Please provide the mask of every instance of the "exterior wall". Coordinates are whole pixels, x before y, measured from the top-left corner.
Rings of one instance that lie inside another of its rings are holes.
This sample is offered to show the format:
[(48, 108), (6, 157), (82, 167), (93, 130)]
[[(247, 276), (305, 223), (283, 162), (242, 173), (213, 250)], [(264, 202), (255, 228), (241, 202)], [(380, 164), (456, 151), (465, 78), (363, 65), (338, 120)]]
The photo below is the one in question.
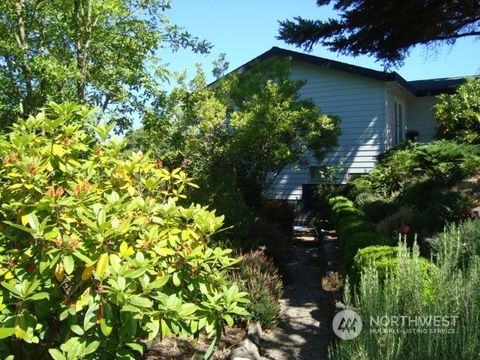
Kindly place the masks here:
[(299, 62), (294, 61), (292, 65), (291, 79), (307, 80), (307, 84), (300, 91), (304, 98), (312, 99), (320, 108), (323, 113), (337, 115), (341, 118), (341, 126), (342, 134), (339, 138), (339, 144), (328, 155), (323, 163), (319, 163), (313, 156), (306, 156), (310, 159), (308, 166), (288, 166), (277, 177), (269, 193), (270, 197), (282, 198), (292, 200), (302, 200), (302, 184), (309, 184), (319, 182), (310, 175), (310, 167), (314, 166), (343, 164), (343, 170), (340, 176), (345, 181), (350, 175), (367, 173), (374, 165), (376, 156), (385, 150), (385, 115), (386, 93), (384, 83), (370, 78)]
[[(408, 100), (409, 94), (401, 87), (394, 83), (388, 83), (385, 85), (386, 93), (386, 113), (385, 136), (385, 150), (388, 150), (398, 145), (407, 138), (404, 136), (406, 135), (408, 120), (408, 111), (410, 104)], [(396, 111), (396, 107), (399, 103), (402, 108), (402, 118), (403, 126), (397, 128), (395, 123)], [(398, 136), (396, 140), (396, 132), (401, 132)]]
[(431, 96), (419, 97), (412, 97), (409, 100), (407, 115), (407, 124), (408, 130), (415, 130), (419, 132), (419, 142), (427, 142), (433, 140), (436, 132), (436, 123), (433, 114), (432, 109), (436, 102), (436, 98)]

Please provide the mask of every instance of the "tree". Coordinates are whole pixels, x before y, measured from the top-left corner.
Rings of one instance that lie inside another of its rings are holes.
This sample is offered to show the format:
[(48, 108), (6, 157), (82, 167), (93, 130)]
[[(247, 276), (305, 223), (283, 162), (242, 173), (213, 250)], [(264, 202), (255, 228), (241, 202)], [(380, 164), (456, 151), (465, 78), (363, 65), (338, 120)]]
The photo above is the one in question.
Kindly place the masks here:
[(458, 140), (456, 141), (474, 144), (480, 144), (480, 78), (470, 78), (458, 88), (455, 94), (443, 94), (438, 97), (439, 101), (434, 107), (434, 115), (438, 125), (438, 134), (439, 138)]
[(337, 117), (321, 114), (317, 106), (310, 100), (300, 99), (299, 91), (305, 83), (289, 79), (290, 69), (290, 60), (268, 60), (255, 64), (243, 73), (233, 72), (225, 76), (210, 86), (206, 86), (204, 74), (200, 71), (195, 79), (189, 83), (182, 80), (181, 86), (173, 91), (164, 112), (154, 111), (146, 118), (145, 127), (151, 133), (155, 147), (162, 148), (163, 158), (169, 166), (181, 166), (197, 180), (210, 178), (221, 169), (229, 175), (217, 180), (224, 183), (234, 179), (248, 205), (253, 206), (257, 203), (274, 178), (286, 165), (303, 161), (308, 150), (313, 151), (320, 159), (326, 150), (335, 145), (339, 133)]
[(211, 46), (169, 22), (164, 13), (171, 7), (168, 0), (107, 0), (103, 1), (87, 0), (5, 0), (0, 3), (0, 115), (1, 120), (0, 129), (8, 126), (19, 116), (25, 118), (50, 101), (75, 101), (97, 107), (113, 118), (122, 129), (130, 126), (131, 113), (139, 111), (162, 91), (160, 83), (165, 76), (165, 69), (159, 64), (158, 51), (168, 44), (174, 50), (180, 47), (190, 47), (195, 51), (206, 52)]
[(365, 54), (374, 56), (386, 66), (399, 66), (408, 55), (411, 48), (416, 45), (428, 45), (441, 43), (454, 44), (456, 40), (463, 37), (480, 35), (480, 2), (476, 0), (405, 1), (361, 0), (317, 0), (317, 6), (325, 6), (334, 3), (334, 9), (340, 12), (339, 18), (325, 20), (312, 20), (296, 17), (292, 20), (280, 21), (279, 38), (310, 51), (315, 44), (321, 44), (333, 51), (355, 56)]

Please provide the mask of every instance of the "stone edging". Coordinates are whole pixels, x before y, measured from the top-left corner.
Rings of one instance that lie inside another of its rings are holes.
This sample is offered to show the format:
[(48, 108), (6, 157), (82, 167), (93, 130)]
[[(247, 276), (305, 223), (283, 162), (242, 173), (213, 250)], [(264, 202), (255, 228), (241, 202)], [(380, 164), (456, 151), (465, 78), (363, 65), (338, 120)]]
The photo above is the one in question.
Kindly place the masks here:
[(262, 358), (260, 355), (260, 342), (263, 334), (261, 326), (259, 322), (254, 323), (248, 323), (248, 329), (247, 334), (243, 340), (232, 350), (227, 359), (232, 360), (261, 360)]

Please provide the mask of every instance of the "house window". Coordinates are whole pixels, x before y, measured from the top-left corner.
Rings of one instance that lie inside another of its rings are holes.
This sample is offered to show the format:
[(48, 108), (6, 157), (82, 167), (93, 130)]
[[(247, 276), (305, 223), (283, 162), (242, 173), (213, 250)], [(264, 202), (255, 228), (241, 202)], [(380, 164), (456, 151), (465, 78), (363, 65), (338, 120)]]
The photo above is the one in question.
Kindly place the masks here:
[(394, 102), (395, 111), (394, 112), (394, 145), (398, 145), (405, 140), (404, 137), (405, 124), (404, 117), (404, 109), (403, 104), (402, 104), (398, 102)]

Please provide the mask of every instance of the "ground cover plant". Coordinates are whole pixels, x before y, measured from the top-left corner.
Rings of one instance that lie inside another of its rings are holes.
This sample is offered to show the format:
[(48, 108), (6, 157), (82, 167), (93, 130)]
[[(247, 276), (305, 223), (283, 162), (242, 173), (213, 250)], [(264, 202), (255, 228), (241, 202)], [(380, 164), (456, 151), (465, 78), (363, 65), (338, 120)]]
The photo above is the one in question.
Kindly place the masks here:
[(445, 224), (452, 221), (460, 221), (473, 216), (472, 209), (479, 204), (478, 186), (476, 179), (480, 166), (480, 146), (473, 144), (463, 144), (450, 140), (443, 140), (425, 144), (407, 143), (382, 155), (374, 169), (367, 175), (351, 181), (349, 194), (365, 213), (367, 217), (378, 224), (378, 230), (395, 240), (400, 232), (411, 234), (411, 243), (415, 233), (422, 238), (431, 236), (442, 229)]
[(231, 250), (209, 247), (211, 237), (222, 227), (223, 217), (200, 205), (180, 206), (178, 200), (185, 197), (185, 188), (195, 186), (181, 169), (169, 171), (147, 154), (123, 152), (125, 142), (109, 136), (112, 126), (98, 125), (92, 120), (93, 112), (85, 107), (71, 103), (51, 104), (36, 115), (17, 122), (10, 133), (0, 137), (0, 306), (0, 356), (6, 359), (52, 358), (56, 360), (81, 358), (92, 359), (134, 359), (145, 347), (143, 340), (173, 334), (198, 336), (200, 332), (219, 338), (224, 324), (233, 324), (234, 317), (248, 317), (242, 304), (248, 302), (247, 295), (227, 279), (227, 269), (241, 260), (230, 256)]

